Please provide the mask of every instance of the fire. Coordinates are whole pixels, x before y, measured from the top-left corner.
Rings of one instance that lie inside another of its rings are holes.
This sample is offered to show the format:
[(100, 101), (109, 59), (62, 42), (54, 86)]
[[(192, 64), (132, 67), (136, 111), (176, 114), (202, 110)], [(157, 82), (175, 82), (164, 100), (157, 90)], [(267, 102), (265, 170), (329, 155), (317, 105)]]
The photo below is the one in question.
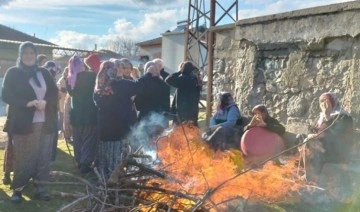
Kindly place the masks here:
[[(199, 129), (186, 125), (176, 127), (167, 137), (160, 138), (157, 142), (157, 151), (158, 157), (161, 162), (157, 169), (165, 172), (168, 177), (167, 179), (154, 179), (149, 182), (149, 185), (157, 185), (162, 188), (173, 191), (178, 191), (198, 199), (202, 197), (207, 191), (212, 191), (206, 203), (219, 204), (233, 198), (240, 197), (250, 200), (257, 200), (269, 202), (290, 201), (294, 198), (289, 195), (294, 191), (298, 190), (302, 182), (296, 175), (296, 168), (295, 159), (287, 161), (286, 165), (280, 167), (275, 165), (271, 162), (266, 163), (261, 169), (251, 171), (241, 174), (245, 167), (243, 158), (239, 150), (221, 151), (214, 152), (208, 145), (201, 140)], [(195, 201), (177, 199), (172, 205), (179, 209), (184, 209), (184, 204), (189, 208), (195, 204)], [(153, 193), (147, 198), (168, 198), (166, 202), (170, 202), (175, 199), (173, 195), (161, 195)]]

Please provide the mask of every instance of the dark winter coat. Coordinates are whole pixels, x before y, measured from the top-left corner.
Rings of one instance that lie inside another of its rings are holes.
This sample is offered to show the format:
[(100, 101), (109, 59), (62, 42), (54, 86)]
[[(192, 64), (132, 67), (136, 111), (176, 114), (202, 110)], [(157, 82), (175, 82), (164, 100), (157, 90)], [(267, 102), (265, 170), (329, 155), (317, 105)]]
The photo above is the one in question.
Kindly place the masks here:
[(133, 81), (129, 80), (122, 79), (120, 80), (114, 81), (111, 83), (113, 94), (107, 95), (102, 95), (98, 93), (94, 92), (94, 100), (96, 104), (97, 108), (98, 128), (99, 137), (101, 141), (119, 141), (124, 138), (129, 132), (131, 127), (134, 123), (133, 115), (132, 113), (133, 107), (133, 103), (131, 97), (135, 95), (137, 91), (138, 87), (138, 82)]
[(135, 104), (137, 109), (140, 113), (138, 119), (140, 120), (148, 115), (153, 112), (162, 114), (165, 112), (169, 112), (170, 108), (170, 88), (161, 78), (157, 77), (153, 77), (150, 73), (146, 73), (144, 76), (139, 79), (139, 83), (142, 84), (142, 88), (138, 92), (135, 98)]
[(70, 123), (73, 127), (90, 126), (96, 126), (97, 118), (97, 109), (93, 100), (93, 94), (95, 86), (96, 75), (94, 72), (86, 71), (78, 73), (75, 85), (73, 89), (68, 84), (66, 84), (68, 92), (71, 97)]
[[(326, 121), (326, 125), (330, 127), (324, 131), (324, 136), (319, 139), (322, 144), (325, 150), (324, 157), (324, 162), (337, 163), (345, 162), (349, 162), (351, 155), (353, 144), (353, 119), (349, 114), (345, 113), (340, 113), (330, 116), (330, 120)], [(317, 132), (316, 128), (315, 130), (316, 134)]]
[(171, 113), (177, 114), (180, 118), (180, 122), (188, 121), (192, 121), (196, 126), (198, 120), (199, 106), (198, 106), (200, 98), (200, 94), (201, 88), (198, 86), (196, 77), (195, 77), (190, 74), (185, 75), (180, 72), (176, 72), (168, 76), (165, 80), (165, 82), (174, 87), (177, 88), (173, 101), (171, 108)]
[[(26, 104), (30, 101), (37, 99), (35, 92), (29, 82), (29, 77), (24, 72), (24, 70), (17, 67), (11, 67), (6, 73), (4, 79), (2, 91), (2, 98), (5, 103), (9, 104), (8, 120), (4, 128), (11, 134), (28, 134), (32, 132), (32, 123), (35, 111), (35, 107), (26, 107)], [(38, 67), (38, 69), (42, 74), (47, 87), (44, 99), (46, 101), (44, 129), (46, 133), (52, 133), (57, 131), (57, 115), (58, 93), (58, 89), (50, 73), (46, 69)]]
[[(279, 121), (274, 118), (270, 116), (267, 116), (264, 120), (264, 121), (266, 124), (266, 126), (264, 128), (277, 134), (282, 137), (285, 132), (285, 128)], [(249, 126), (246, 126), (244, 129), (244, 131), (248, 130), (249, 128)]]

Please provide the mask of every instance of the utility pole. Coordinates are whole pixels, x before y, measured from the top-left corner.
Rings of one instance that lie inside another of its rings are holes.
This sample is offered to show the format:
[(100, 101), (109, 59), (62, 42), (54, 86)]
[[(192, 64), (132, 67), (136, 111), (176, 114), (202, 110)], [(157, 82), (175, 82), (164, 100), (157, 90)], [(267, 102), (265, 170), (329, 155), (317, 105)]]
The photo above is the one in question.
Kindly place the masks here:
[[(212, 87), (213, 83), (213, 67), (214, 51), (215, 35), (212, 29), (213, 28), (221, 24), (235, 23), (238, 19), (238, 1), (234, 0), (230, 2), (227, 2), (227, 6), (219, 0), (189, 0), (188, 13), (188, 22), (186, 31), (185, 52), (184, 59), (193, 61), (198, 67), (204, 79), (207, 78), (206, 101), (206, 124), (208, 125), (212, 115), (213, 93)], [(226, 16), (229, 20), (224, 20)]]

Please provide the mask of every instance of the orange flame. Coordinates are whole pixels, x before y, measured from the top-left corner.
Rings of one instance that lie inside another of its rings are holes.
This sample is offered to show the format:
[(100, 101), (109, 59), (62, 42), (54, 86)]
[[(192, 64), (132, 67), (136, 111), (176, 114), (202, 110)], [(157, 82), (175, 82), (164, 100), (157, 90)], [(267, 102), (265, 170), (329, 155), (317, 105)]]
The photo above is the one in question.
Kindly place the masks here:
[[(214, 152), (208, 145), (201, 140), (199, 129), (194, 127), (185, 125), (176, 127), (173, 132), (166, 137), (159, 139), (157, 144), (158, 150), (158, 156), (162, 164), (156, 168), (166, 172), (168, 179), (155, 179), (149, 182), (149, 184), (155, 184), (168, 190), (177, 191), (193, 195), (199, 198), (210, 189), (218, 189), (210, 195), (210, 199), (213, 203), (218, 204), (225, 201), (239, 196), (245, 199), (267, 201), (271, 202), (280, 201), (291, 201), (293, 198), (289, 194), (297, 190), (302, 182), (295, 174), (296, 168), (295, 159), (288, 161), (287, 164), (281, 167), (273, 165), (272, 162), (266, 163), (261, 170), (251, 171), (240, 175), (234, 179), (227, 182), (218, 188), (217, 187), (225, 181), (239, 174), (240, 170), (244, 168), (244, 161), (239, 150), (221, 151)], [(182, 203), (190, 207), (196, 203), (187, 201), (188, 202), (177, 202), (179, 208)], [(170, 201), (172, 197), (161, 197), (166, 198)]]

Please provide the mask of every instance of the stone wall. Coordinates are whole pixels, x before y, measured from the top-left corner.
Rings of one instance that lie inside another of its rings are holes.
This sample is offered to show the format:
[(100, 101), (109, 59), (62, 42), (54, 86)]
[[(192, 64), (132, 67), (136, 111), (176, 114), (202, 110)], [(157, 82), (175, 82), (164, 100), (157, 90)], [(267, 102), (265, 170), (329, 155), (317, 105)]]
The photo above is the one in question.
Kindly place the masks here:
[(360, 2), (356, 1), (296, 11), (264, 17), (242, 20), (233, 25), (222, 26), (213, 29), (216, 33), (214, 65), (214, 95), (222, 90), (231, 91), (234, 95), (244, 115), (250, 115), (251, 108), (256, 104), (263, 103), (267, 105), (271, 114), (285, 124), (304, 122), (309, 119), (313, 119), (319, 114), (318, 98), (321, 93), (328, 91), (335, 93), (343, 106), (347, 110), (353, 115), (358, 125), (360, 121), (360, 75), (359, 71), (360, 63)]

